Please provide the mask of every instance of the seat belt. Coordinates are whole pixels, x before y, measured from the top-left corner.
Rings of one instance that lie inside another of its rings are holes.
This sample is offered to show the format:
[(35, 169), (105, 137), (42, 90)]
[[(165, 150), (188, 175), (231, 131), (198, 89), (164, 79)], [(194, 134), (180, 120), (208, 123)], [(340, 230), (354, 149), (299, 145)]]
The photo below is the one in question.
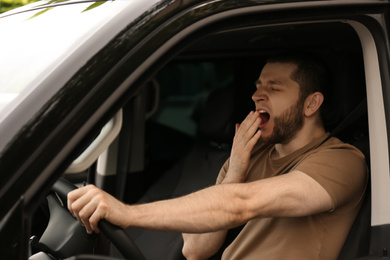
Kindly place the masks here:
[[(320, 146), (333, 136), (335, 136), (355, 121), (362, 115), (367, 111), (367, 100), (365, 97), (355, 108), (355, 109), (350, 112), (333, 130), (325, 140), (318, 145), (315, 149)], [(283, 173), (281, 175), (285, 174), (291, 171), (296, 165), (296, 164), (300, 162), (298, 161), (291, 166)]]
[(362, 115), (367, 111), (367, 100), (365, 97), (355, 108), (354, 110), (350, 112), (346, 118), (340, 123), (339, 123), (336, 127), (331, 133), (332, 136), (335, 136), (343, 130), (353, 122), (355, 121)]

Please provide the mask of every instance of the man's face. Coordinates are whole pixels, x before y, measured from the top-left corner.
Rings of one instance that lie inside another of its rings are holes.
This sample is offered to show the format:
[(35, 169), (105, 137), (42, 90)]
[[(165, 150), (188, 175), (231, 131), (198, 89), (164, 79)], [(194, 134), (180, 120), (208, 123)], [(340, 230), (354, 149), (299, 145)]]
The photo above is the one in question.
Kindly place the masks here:
[(290, 78), (291, 73), (296, 69), (296, 65), (287, 63), (268, 63), (264, 67), (256, 84), (257, 89), (252, 98), (256, 106), (256, 110), (260, 112), (261, 122), (260, 127), (262, 131), (261, 141), (268, 143), (288, 143), (294, 137), (296, 133), (303, 126), (303, 101), (300, 100), (299, 95), (300, 92), (298, 83), (294, 81)]

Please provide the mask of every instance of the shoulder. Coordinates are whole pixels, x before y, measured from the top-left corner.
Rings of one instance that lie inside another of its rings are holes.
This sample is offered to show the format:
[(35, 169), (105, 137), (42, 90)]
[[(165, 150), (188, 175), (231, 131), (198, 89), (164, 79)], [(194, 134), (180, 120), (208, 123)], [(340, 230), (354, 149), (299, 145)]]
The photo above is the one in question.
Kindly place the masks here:
[(347, 166), (344, 164), (357, 164), (358, 167), (363, 167), (366, 163), (364, 154), (357, 148), (351, 144), (345, 143), (335, 137), (331, 137), (319, 146), (306, 154), (302, 160), (302, 162), (318, 161), (330, 163), (338, 165), (340, 163), (340, 167), (344, 168)]
[(343, 205), (345, 202), (350, 201), (352, 197), (359, 198), (362, 193), (363, 195), (368, 179), (368, 170), (363, 153), (355, 147), (349, 144), (344, 143), (336, 138), (332, 137), (312, 152), (307, 154), (297, 166), (296, 169), (301, 171), (308, 175), (322, 185), (332, 198), (333, 202), (337, 206)]
[(343, 142), (335, 137), (332, 137), (315, 149), (307, 153), (298, 164), (296, 168), (306, 168), (309, 166), (315, 168), (309, 171), (319, 172), (322, 168), (327, 170), (326, 174), (329, 175), (339, 173), (348, 174), (361, 173), (363, 176), (366, 171), (366, 163), (364, 154), (360, 150), (353, 146), (349, 144)]
[(347, 143), (345, 143), (339, 139), (335, 137), (331, 137), (323, 144), (323, 148), (322, 146), (321, 149), (325, 149), (342, 150), (348, 151), (354, 153), (359, 157), (365, 158), (362, 152), (359, 149), (352, 145)]

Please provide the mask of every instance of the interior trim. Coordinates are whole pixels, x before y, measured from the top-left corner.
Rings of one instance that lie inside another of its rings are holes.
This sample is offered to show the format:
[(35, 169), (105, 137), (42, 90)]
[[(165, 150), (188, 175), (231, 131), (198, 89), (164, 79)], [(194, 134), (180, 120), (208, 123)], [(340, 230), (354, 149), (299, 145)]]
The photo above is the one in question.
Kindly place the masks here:
[(369, 131), (371, 165), (372, 205), (372, 211), (371, 222), (372, 226), (382, 225), (390, 223), (390, 188), (389, 190), (390, 183), (388, 142), (384, 102), (380, 70), (378, 56), (378, 51), (373, 36), (367, 27), (356, 21), (347, 21), (356, 31), (361, 41), (364, 61), (366, 83)]

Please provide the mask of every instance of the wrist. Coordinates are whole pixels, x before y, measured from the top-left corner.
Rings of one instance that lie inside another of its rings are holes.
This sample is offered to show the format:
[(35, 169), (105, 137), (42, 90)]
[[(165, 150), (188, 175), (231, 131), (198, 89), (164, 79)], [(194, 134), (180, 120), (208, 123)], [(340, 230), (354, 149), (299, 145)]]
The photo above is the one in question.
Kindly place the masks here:
[(136, 219), (135, 212), (133, 209), (134, 206), (125, 204), (124, 210), (122, 211), (123, 213), (123, 221), (122, 228), (134, 227), (135, 225), (135, 224), (134, 220)]
[(225, 178), (224, 179), (221, 184), (234, 183), (242, 183), (245, 177), (246, 176), (240, 176), (236, 174), (232, 173), (228, 171), (228, 173), (227, 173)]

